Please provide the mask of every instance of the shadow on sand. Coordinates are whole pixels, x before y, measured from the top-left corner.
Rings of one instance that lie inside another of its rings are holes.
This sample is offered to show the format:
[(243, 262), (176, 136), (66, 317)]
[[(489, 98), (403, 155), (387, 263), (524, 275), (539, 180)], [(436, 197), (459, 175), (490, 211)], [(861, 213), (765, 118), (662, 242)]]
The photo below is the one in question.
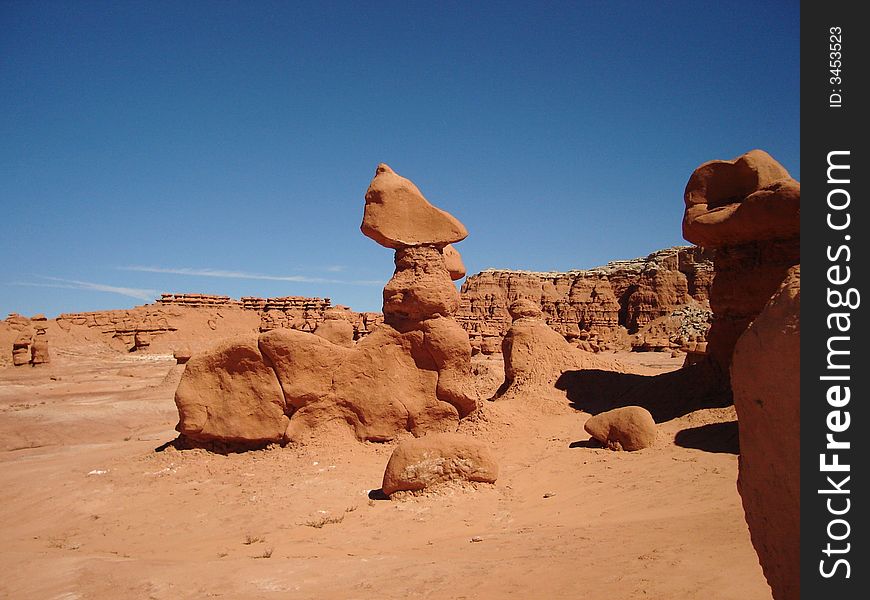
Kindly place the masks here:
[(556, 382), (556, 388), (565, 391), (573, 408), (594, 414), (625, 406), (641, 406), (650, 412), (657, 423), (671, 420), (702, 408), (724, 407), (732, 404), (732, 397), (727, 385), (713, 366), (707, 363), (700, 363), (674, 371), (652, 376), (597, 370), (576, 370), (564, 372)]

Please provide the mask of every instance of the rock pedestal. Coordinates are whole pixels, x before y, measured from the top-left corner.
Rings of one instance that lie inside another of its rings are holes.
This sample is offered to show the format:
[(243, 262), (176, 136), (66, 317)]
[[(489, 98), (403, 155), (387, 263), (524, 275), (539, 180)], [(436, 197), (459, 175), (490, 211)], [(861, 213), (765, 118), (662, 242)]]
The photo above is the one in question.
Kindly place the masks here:
[(759, 313), (779, 286), (789, 268), (799, 263), (800, 186), (777, 161), (761, 150), (753, 150), (733, 160), (716, 160), (705, 163), (694, 171), (687, 184), (684, 195), (685, 207), (682, 233), (687, 240), (713, 250), (715, 275), (710, 291), (710, 305), (713, 315), (711, 327), (707, 337), (707, 352), (726, 380), (734, 348), (738, 338)]
[(353, 326), (337, 314), (327, 314), (313, 334), (289, 329), (273, 329), (254, 339), (231, 339), (220, 346), (191, 357), (175, 396), (180, 418), (177, 428), (190, 441), (253, 444), (306, 439), (337, 425), (350, 431), (359, 440), (386, 441), (407, 430), (418, 436), (434, 432), (454, 431), (460, 419), (475, 411), (478, 399), (471, 378), (471, 348), (468, 336), (453, 318), (460, 298), (452, 279), (458, 272), (462, 261), (455, 249), (445, 256), (444, 247), (467, 236), (466, 228), (453, 217), (428, 203), (416, 187), (384, 165), (379, 166), (367, 193), (362, 232), (395, 252), (395, 273), (384, 289), (384, 322), (355, 344)]

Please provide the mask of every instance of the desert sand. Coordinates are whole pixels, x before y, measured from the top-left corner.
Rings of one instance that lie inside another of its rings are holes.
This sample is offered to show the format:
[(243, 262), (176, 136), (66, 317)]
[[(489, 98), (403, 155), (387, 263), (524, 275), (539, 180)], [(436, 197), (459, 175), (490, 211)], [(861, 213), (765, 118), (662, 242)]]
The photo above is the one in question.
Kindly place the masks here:
[[(736, 430), (734, 408), (702, 409), (661, 424), (657, 444), (639, 452), (612, 452), (590, 440), (582, 425), (589, 416), (558, 395), (483, 401), (478, 415), (464, 420), (459, 430), (492, 447), (501, 471), (496, 485), (452, 484), (433, 492), (385, 500), (378, 492), (386, 463), (397, 443), (338, 441), (341, 431), (314, 442), (224, 455), (200, 449), (178, 450), (171, 445), (178, 416), (173, 397), (182, 369), (170, 355), (124, 355), (87, 345), (54, 351), (50, 365), (0, 369), (0, 484), (5, 540), (0, 556), (0, 596), (12, 598), (580, 598), (741, 599), (771, 597), (751, 542), (737, 490)], [(475, 380), (483, 396), (489, 398), (501, 382), (502, 360), (478, 355), (474, 359)], [(625, 364), (659, 372), (677, 369), (682, 361), (665, 353), (622, 353), (615, 356)]]

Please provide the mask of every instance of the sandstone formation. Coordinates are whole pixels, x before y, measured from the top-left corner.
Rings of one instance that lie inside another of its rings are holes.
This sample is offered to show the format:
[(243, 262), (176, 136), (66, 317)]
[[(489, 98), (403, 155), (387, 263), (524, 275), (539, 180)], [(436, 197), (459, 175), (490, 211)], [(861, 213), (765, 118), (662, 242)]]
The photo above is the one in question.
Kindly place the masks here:
[(50, 362), (49, 346), (47, 337), (44, 330), (40, 330), (34, 338), (30, 348), (31, 352), (31, 364), (36, 365), (41, 364), (45, 364)]
[(731, 370), (731, 380), (739, 424), (740, 454), (738, 485), (753, 543), (776, 600), (798, 598), (800, 589), (800, 265), (790, 269), (779, 289), (736, 343)]
[[(545, 321), (568, 340), (582, 349), (593, 351), (632, 345), (640, 349), (650, 338), (642, 333), (643, 328), (656, 319), (666, 316), (682, 317), (676, 312), (687, 305), (701, 311), (707, 310), (708, 291), (713, 277), (712, 265), (705, 250), (695, 247), (677, 247), (659, 251), (641, 259), (612, 262), (598, 268), (560, 273), (540, 273), (500, 270), (487, 270), (468, 278), (462, 287), (461, 305), (456, 318), (468, 332), (476, 349), (485, 353), (497, 350), (511, 322), (507, 307), (517, 299), (528, 299), (540, 306)], [(658, 341), (667, 338), (667, 349), (684, 347), (690, 340), (680, 331), (679, 324)], [(701, 327), (697, 328), (694, 341), (704, 341), (706, 323), (696, 318)], [(625, 332), (641, 335), (634, 340), (625, 336)]]
[(565, 371), (577, 369), (595, 369), (620, 372), (624, 368), (617, 361), (598, 356), (572, 346), (558, 333), (543, 321), (541, 309), (531, 300), (520, 299), (510, 305), (509, 312), (513, 321), (502, 342), (505, 378), (495, 397), (501, 397), (509, 392), (516, 393), (520, 392), (531, 393), (551, 390)]
[(230, 443), (254, 444), (283, 441), (289, 418), (285, 414), (285, 403), (277, 377), (273, 369), (262, 359), (256, 334), (223, 342), (207, 351), (195, 354), (187, 363), (175, 396), (179, 412), (179, 422), (176, 429), (188, 438), (203, 441), (220, 441)]
[(22, 366), (30, 363), (31, 359), (31, 353), (30, 349), (31, 339), (29, 335), (20, 337), (13, 342), (12, 349), (12, 358), (14, 366)]
[(428, 245), (439, 248), (464, 240), (468, 233), (464, 225), (448, 213), (431, 205), (413, 183), (407, 179), (398, 175), (387, 164), (380, 164), (365, 196), (366, 202), (361, 230), (363, 234), (385, 247), (398, 250), (406, 247)]
[(637, 451), (651, 446), (656, 442), (657, 430), (656, 425), (649, 411), (639, 406), (626, 406), (601, 413), (589, 418), (584, 427), (587, 433), (607, 447), (614, 450)]
[[(332, 305), (330, 298), (313, 298), (297, 296), (270, 298), (245, 297), (238, 301), (225, 296), (201, 294), (163, 294), (156, 302), (131, 309), (80, 313), (66, 313), (59, 315), (55, 321), (62, 331), (84, 341), (105, 343), (117, 350), (156, 353), (173, 353), (177, 348), (201, 349), (222, 338), (247, 333), (263, 332), (281, 328), (315, 331), (326, 319), (328, 314), (340, 315), (351, 327), (353, 341), (362, 338), (383, 320), (381, 313), (357, 313), (344, 306)], [(343, 324), (340, 329), (347, 330)]]
[(471, 438), (453, 433), (440, 433), (402, 441), (393, 452), (386, 467), (383, 480), (382, 491), (388, 496), (400, 491), (419, 491), (429, 489), (437, 485), (452, 481), (463, 481), (487, 483), (494, 483), (498, 476), (498, 466), (487, 446)]
[(449, 244), (443, 248), (443, 253), (445, 264), (452, 280), (456, 281), (466, 276), (466, 269), (461, 257), (461, 255), (452, 244)]
[[(193, 441), (253, 444), (306, 438), (334, 425), (346, 427), (360, 440), (386, 441), (407, 430), (418, 436), (428, 433), (455, 430), (459, 420), (477, 409), (477, 395), (471, 379), (471, 347), (466, 333), (452, 317), (459, 304), (459, 295), (453, 283), (443, 255), (445, 225), (459, 222), (419, 198), (409, 196), (412, 185), (381, 164), (368, 192), (362, 231), (379, 241), (390, 235), (390, 244), (396, 247), (394, 275), (384, 288), (383, 323), (354, 344), (342, 312), (331, 311), (313, 335), (305, 330), (275, 329), (260, 334), (258, 339), (236, 338), (191, 357), (175, 396), (180, 417), (178, 431)], [(235, 369), (230, 357), (245, 356), (245, 369)], [(406, 216), (417, 226), (416, 231), (400, 221)], [(237, 418), (244, 424), (237, 429), (232, 427)], [(407, 246), (403, 240), (417, 241)]]
[(713, 363), (726, 380), (733, 350), (738, 338), (759, 313), (783, 280), (789, 268), (799, 262), (800, 184), (789, 176), (788, 172), (768, 154), (760, 150), (753, 150), (731, 161), (718, 160), (705, 163), (694, 171), (686, 186), (684, 197), (686, 207), (683, 222), (683, 235), (688, 240), (714, 250), (714, 266), (716, 275), (710, 290), (710, 306), (713, 313), (712, 325), (707, 337), (707, 350)]
[(180, 365), (185, 364), (189, 361), (192, 355), (190, 348), (185, 346), (185, 347), (176, 348), (173, 352), (173, 356), (176, 360), (176, 363)]
[(335, 344), (347, 347), (353, 346), (354, 341), (354, 328), (350, 321), (345, 318), (344, 311), (340, 311), (332, 309), (324, 312), (324, 320), (318, 324), (313, 333)]

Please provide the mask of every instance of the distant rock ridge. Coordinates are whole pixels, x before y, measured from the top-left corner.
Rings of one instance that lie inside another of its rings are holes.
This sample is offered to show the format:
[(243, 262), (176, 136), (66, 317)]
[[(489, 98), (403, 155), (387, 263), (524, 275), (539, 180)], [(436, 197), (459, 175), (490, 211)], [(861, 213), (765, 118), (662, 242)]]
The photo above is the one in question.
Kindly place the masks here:
[[(703, 343), (710, 286), (713, 278), (713, 267), (708, 253), (698, 246), (679, 246), (656, 251), (645, 257), (612, 261), (600, 267), (562, 272), (541, 272), (490, 268), (468, 278), (462, 287), (462, 302), (456, 317), (469, 334), (476, 349), (486, 353), (500, 352), (501, 340), (511, 323), (508, 306), (517, 299), (528, 299), (539, 306), (547, 323), (566, 338), (585, 350), (601, 350), (615, 344), (625, 346), (629, 343), (646, 349), (687, 348), (690, 343)], [(644, 329), (658, 319), (690, 315), (697, 320), (699, 316), (704, 323), (676, 328), (693, 332), (694, 339), (682, 339), (675, 329), (673, 339), (662, 337), (662, 327), (656, 327), (658, 338), (649, 340)], [(692, 311), (674, 312), (686, 305), (694, 305), (702, 312)], [(630, 341), (626, 334), (640, 336)]]

